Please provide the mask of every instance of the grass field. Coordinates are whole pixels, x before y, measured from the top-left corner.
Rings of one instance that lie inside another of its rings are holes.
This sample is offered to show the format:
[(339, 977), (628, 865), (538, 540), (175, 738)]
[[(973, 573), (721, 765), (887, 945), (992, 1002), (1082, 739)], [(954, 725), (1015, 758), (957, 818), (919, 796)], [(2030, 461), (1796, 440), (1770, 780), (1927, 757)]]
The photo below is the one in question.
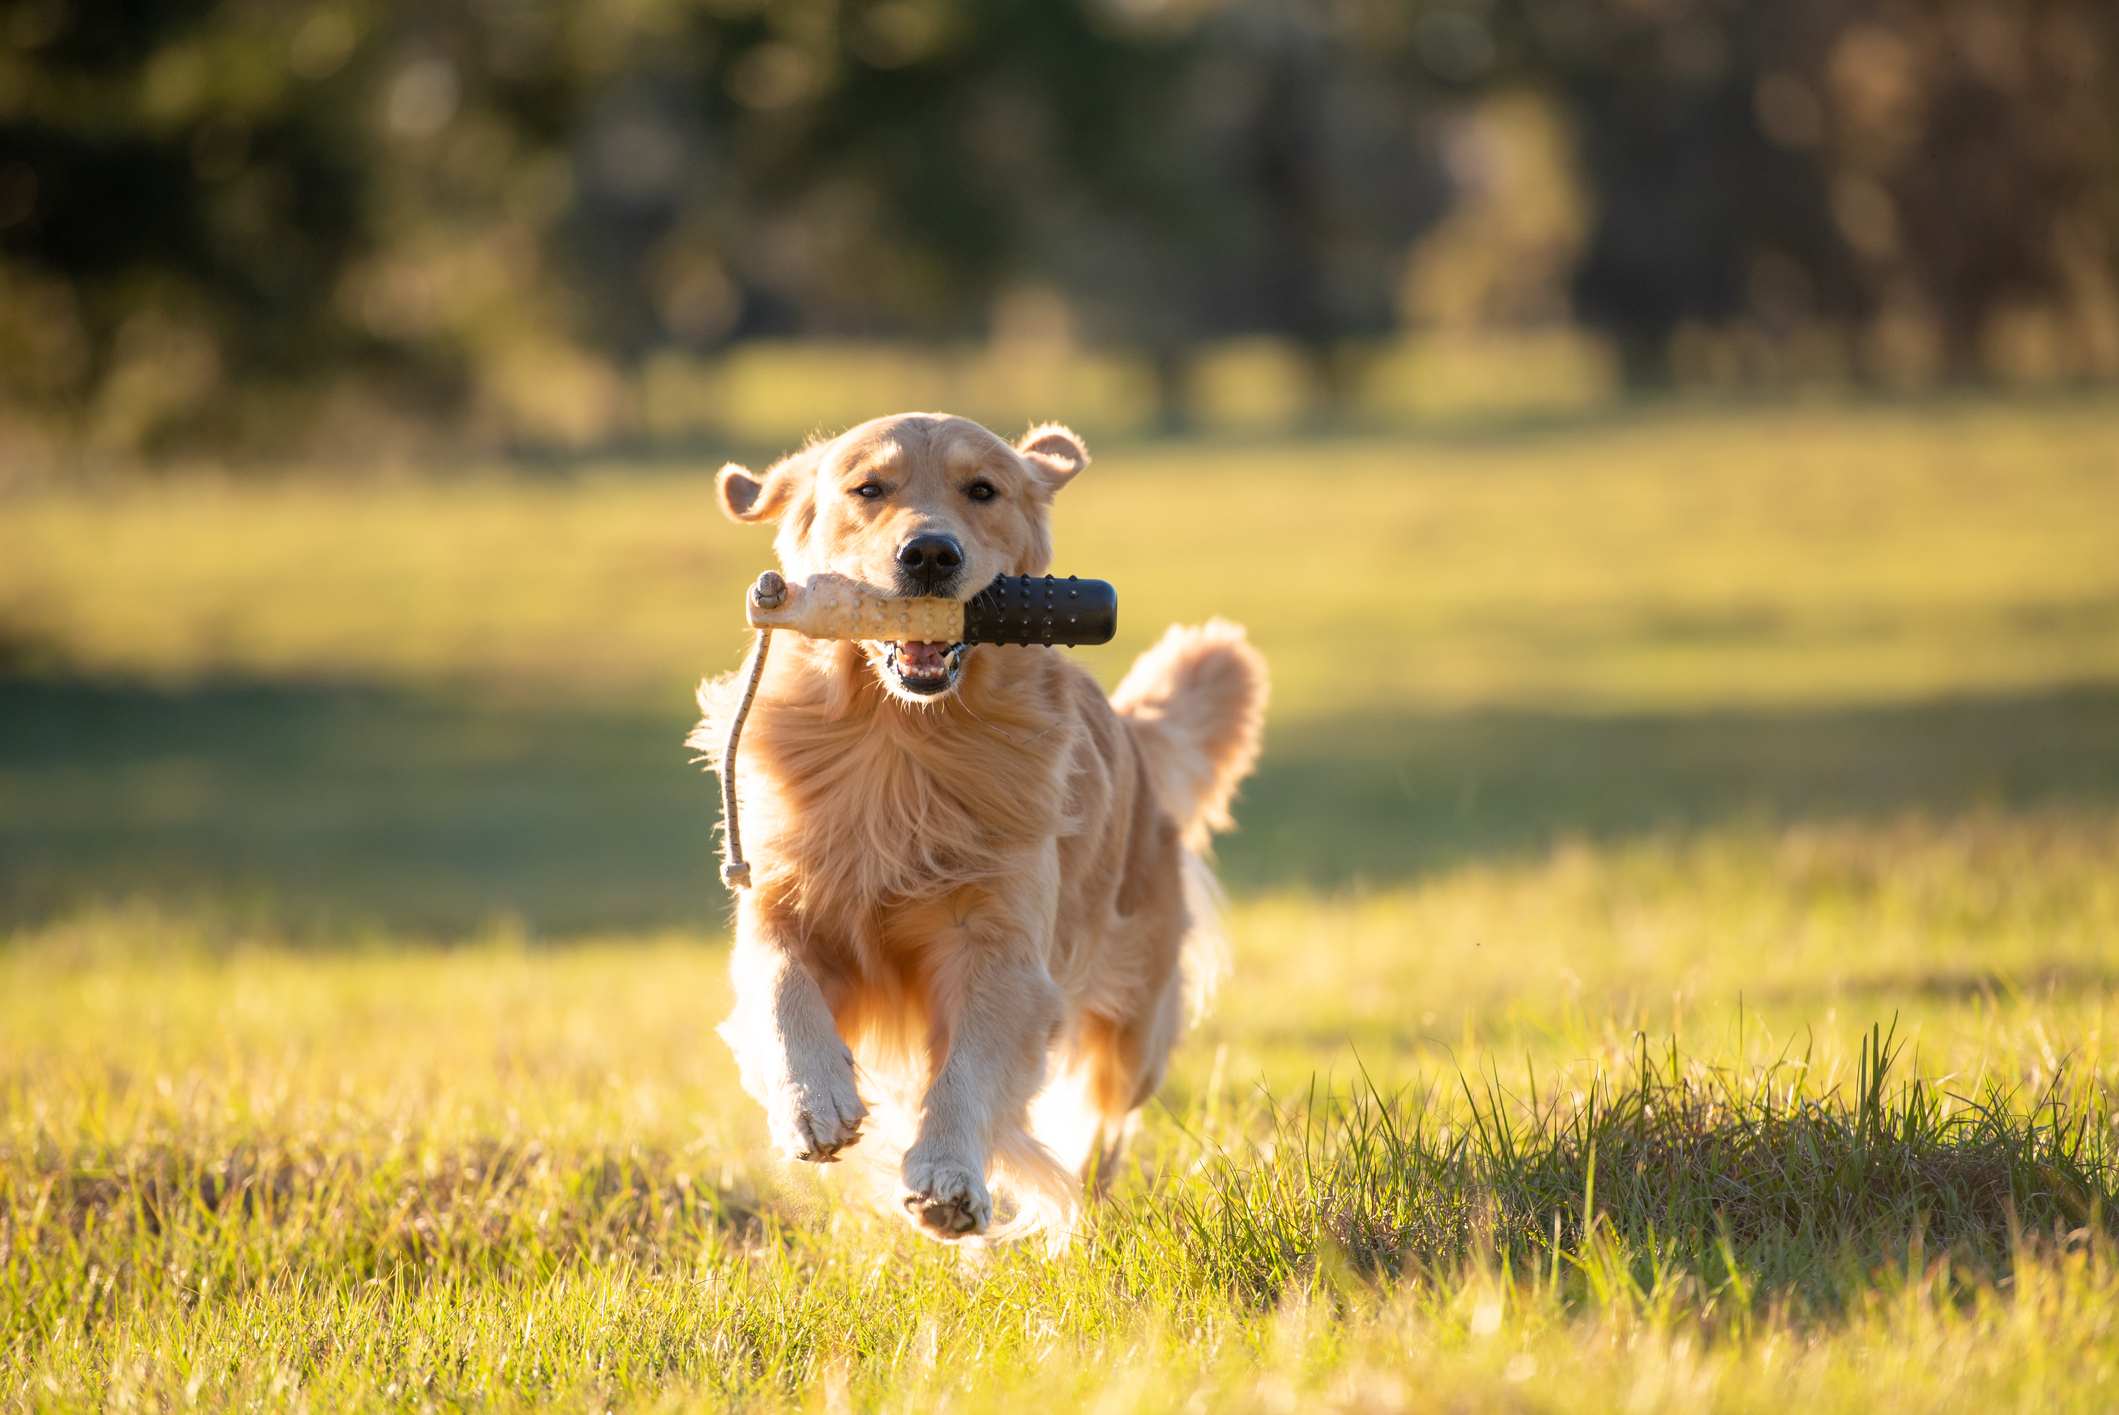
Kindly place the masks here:
[(1072, 1250), (957, 1254), (872, 1214), (828, 1181), (774, 1164), (712, 1026), (726, 1006), (711, 784), (683, 761), (687, 680), (734, 661), (733, 597), (767, 550), (718, 518), (694, 469), (361, 484), (181, 482), (36, 493), (0, 510), (0, 1401), (58, 1406), (1388, 1410), (2108, 1409), (2119, 1358), (2119, 1251), (2111, 1230), (2119, 938), (2119, 408), (1973, 406), (1659, 413), (1561, 431), (1421, 442), (1134, 446), (1105, 457), (1062, 502), (1060, 566), (1120, 584), (1126, 634), (1093, 664), (1108, 680), (1165, 621), (1219, 611), (1248, 620), (1279, 675), (1266, 759), (1222, 852), (1238, 966), (1147, 1117), (1136, 1153)]

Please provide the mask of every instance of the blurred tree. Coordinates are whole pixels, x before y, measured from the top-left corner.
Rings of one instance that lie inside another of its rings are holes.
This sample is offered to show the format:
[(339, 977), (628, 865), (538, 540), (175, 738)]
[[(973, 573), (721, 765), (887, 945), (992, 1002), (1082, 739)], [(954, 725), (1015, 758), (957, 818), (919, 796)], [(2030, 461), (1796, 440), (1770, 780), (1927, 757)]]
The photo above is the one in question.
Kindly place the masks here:
[[(629, 425), (629, 366), (657, 347), (709, 350), (765, 334), (974, 339), (1015, 311), (1044, 309), (1091, 341), (1152, 351), (1173, 410), (1185, 351), (1201, 341), (1263, 332), (1295, 342), (1329, 386), (1335, 346), (1394, 321), (1534, 309), (1577, 316), (1615, 335), (1640, 377), (1690, 362), (1768, 376), (1802, 366), (1898, 381), (1977, 373), (2037, 376), (2119, 373), (2118, 17), (2102, 0), (568, 0), (0, 0), (0, 403), (117, 451), (221, 440), (343, 442), (412, 415), (527, 444), (593, 444)], [(1513, 213), (1509, 193), (1553, 184), (1470, 177), (1482, 131), (1556, 172), (1578, 158), (1591, 200)]]
[(1197, 338), (1263, 329), (1293, 336), (1322, 356), (1339, 336), (1385, 327), (1401, 248), (1441, 206), (1435, 165), (1410, 86), (1304, 7), (1244, 2), (1199, 19), (1122, 12), (1061, 0), (700, 0), (445, 0), (417, 6), (152, 0), (119, 9), (70, 9), (64, 0), (15, 0), (0, 26), (0, 255), (12, 295), (0, 376), (15, 401), (64, 408), (110, 446), (148, 448), (268, 419), (274, 406), (332, 373), (339, 413), (463, 404), (485, 429), (531, 441), (590, 442), (623, 424), (625, 395), (614, 368), (663, 343), (705, 348), (761, 333), (977, 337), (998, 301), (1027, 284), (1065, 291), (1091, 339), (1154, 348), (1168, 369)]
[(1303, 342), (1324, 369), (1335, 340), (1388, 328), (1396, 269), (1406, 243), (1441, 211), (1442, 185), (1414, 83), (1300, 6), (1237, 2), (1191, 23), (1115, 15), (1064, 0), (986, 0), (979, 4), (890, 1), (857, 8), (772, 4), (739, 21), (706, 11), (688, 27), (703, 84), (627, 92), (609, 123), (633, 139), (611, 147), (605, 169), (650, 145), (702, 148), (690, 185), (656, 189), (657, 221), (627, 227), (592, 211), (581, 235), (611, 253), (610, 270), (649, 269), (662, 281), (659, 328), (647, 301), (607, 288), (604, 309), (632, 312), (619, 336), (637, 346), (662, 336), (711, 342), (748, 333), (892, 333), (947, 338), (983, 333), (998, 298), (1026, 283), (1066, 291), (1092, 339), (1152, 349), (1168, 374), (1191, 342), (1223, 334), (1273, 331)]
[(103, 426), (121, 437), (180, 414), (232, 411), (215, 397), (230, 374), (292, 376), (331, 363), (348, 352), (319, 297), (357, 239), (364, 161), (330, 107), (289, 103), (290, 74), (269, 39), (198, 4), (67, 7), (54, 0), (14, 5), (0, 24), (0, 260), (7, 297), (0, 305), (0, 391), (47, 402), (104, 402)]
[(2119, 234), (2119, 140), (2111, 65), (2119, 53), (2119, 15), (2093, 0), (1519, 0), (1514, 25), (1533, 66), (1555, 75), (1580, 123), (1600, 218), (1575, 286), (1582, 315), (1618, 336), (1637, 373), (1659, 373), (1672, 336), (1691, 326), (1741, 332), (1756, 348), (1823, 325), (1853, 333), (1857, 368), (1886, 383), (2002, 372), (2043, 361), (2046, 373), (2119, 374), (2119, 302), (2114, 299), (2114, 236)]

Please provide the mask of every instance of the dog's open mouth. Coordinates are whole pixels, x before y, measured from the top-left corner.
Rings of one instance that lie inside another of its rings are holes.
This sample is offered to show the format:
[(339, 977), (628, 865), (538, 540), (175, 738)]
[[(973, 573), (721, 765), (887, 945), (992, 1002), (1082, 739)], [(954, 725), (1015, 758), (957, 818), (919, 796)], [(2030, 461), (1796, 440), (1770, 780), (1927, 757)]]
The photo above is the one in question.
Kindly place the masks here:
[(908, 641), (888, 643), (883, 667), (906, 692), (921, 696), (932, 696), (945, 692), (955, 684), (963, 663), (966, 645), (960, 642), (948, 644)]

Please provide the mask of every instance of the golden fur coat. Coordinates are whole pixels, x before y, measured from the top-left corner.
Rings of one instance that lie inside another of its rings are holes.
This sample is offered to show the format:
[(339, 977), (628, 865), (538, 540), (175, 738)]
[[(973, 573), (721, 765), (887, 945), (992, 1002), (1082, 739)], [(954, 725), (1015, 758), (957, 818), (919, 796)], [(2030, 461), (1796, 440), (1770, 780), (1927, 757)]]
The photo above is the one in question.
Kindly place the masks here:
[[(754, 884), (738, 901), (734, 1011), (722, 1030), (780, 1148), (797, 1159), (832, 1161), (854, 1146), (890, 1176), (905, 1212), (939, 1237), (992, 1231), (996, 1189), (1019, 1210), (1008, 1231), (1070, 1224), (1085, 1173), (1108, 1163), (1133, 1113), (1159, 1086), (1170, 1051), (1217, 969), (1213, 884), (1199, 856), (1258, 752), (1266, 685), (1263, 661), (1232, 623), (1170, 629), (1109, 698), (1083, 670), (1052, 648), (862, 645), (776, 636), (746, 729), (737, 791)], [(739, 521), (777, 520), (779, 559), (792, 579), (830, 570), (899, 593), (941, 590), (966, 599), (999, 574), (1044, 574), (1051, 554), (1045, 514), (1051, 499), (1089, 460), (1071, 432), (1042, 427), (1014, 447), (964, 419), (903, 414), (810, 446), (757, 476), (733, 465), (721, 474), (723, 508)], [(738, 689), (733, 674), (702, 684), (696, 745), (718, 754)], [(943, 545), (941, 568), (906, 549)]]

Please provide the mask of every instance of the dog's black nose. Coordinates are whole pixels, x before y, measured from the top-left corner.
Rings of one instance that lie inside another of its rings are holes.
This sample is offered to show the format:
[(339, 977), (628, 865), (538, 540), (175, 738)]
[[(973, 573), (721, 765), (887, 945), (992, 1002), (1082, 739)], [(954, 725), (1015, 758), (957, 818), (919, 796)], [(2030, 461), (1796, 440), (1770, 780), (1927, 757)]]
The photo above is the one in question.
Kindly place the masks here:
[(961, 547), (952, 537), (936, 534), (924, 534), (912, 538), (901, 547), (897, 555), (898, 562), (904, 571), (924, 588), (931, 591), (939, 588), (956, 574), (963, 562)]

